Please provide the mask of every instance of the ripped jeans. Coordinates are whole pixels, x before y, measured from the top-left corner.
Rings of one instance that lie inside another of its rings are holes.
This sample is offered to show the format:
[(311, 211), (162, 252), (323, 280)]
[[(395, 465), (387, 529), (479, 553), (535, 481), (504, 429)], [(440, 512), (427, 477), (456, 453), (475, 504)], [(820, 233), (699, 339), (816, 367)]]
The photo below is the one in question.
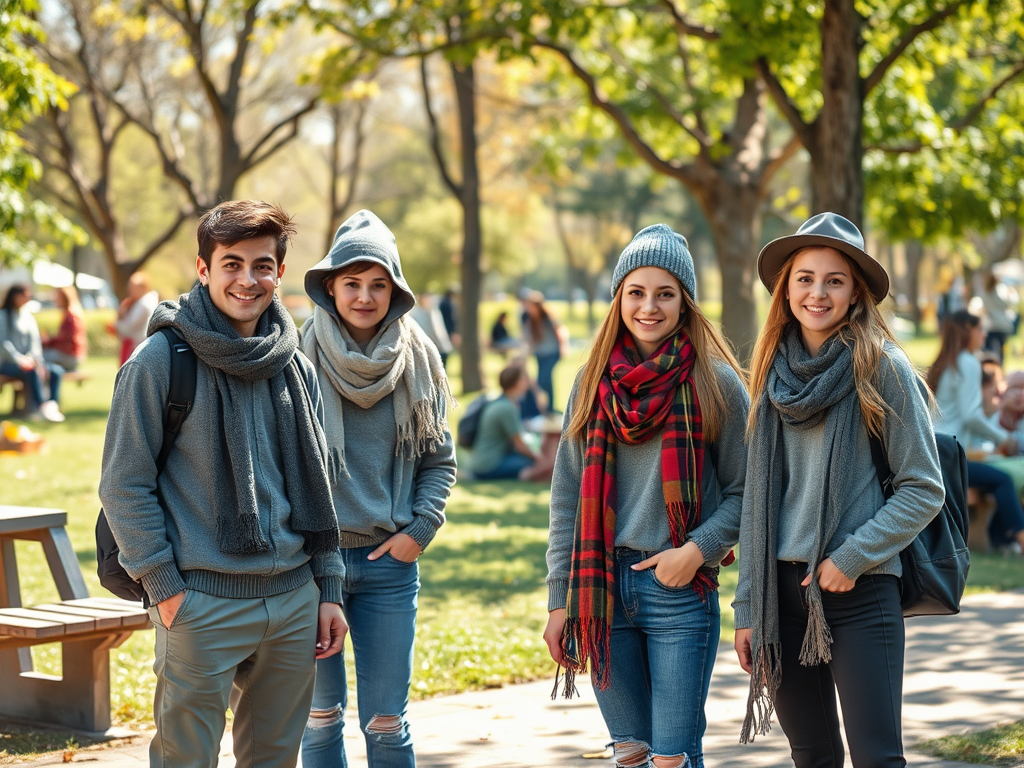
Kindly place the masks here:
[[(360, 726), (366, 740), (367, 760), (369, 768), (414, 768), (415, 761), (406, 715), (411, 678), (419, 580), (417, 563), (404, 563), (387, 554), (375, 561), (365, 559), (375, 546), (341, 549), (346, 568), (343, 592), (343, 610), (350, 629), (356, 672), (356, 694)], [(343, 739), (343, 719), (348, 701), (346, 673), (343, 654), (318, 661), (311, 713), (302, 741), (302, 765), (306, 768), (347, 768)]]
[(593, 689), (615, 747), (616, 765), (640, 768), (652, 765), (654, 756), (679, 757), (684, 768), (703, 768), (702, 738), (706, 727), (704, 708), (720, 636), (720, 610), (717, 590), (708, 595), (705, 603), (688, 585), (676, 588), (666, 587), (657, 579), (654, 568), (634, 572), (630, 566), (656, 553), (616, 548), (616, 589), (611, 642), (611, 680), (607, 690)]

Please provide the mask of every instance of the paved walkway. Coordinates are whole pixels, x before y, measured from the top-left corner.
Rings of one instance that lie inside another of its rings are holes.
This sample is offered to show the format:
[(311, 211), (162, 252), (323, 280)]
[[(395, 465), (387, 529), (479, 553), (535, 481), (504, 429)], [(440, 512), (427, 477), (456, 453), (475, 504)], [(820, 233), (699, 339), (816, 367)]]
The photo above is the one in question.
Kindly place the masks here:
[[(914, 753), (912, 746), (921, 740), (1024, 717), (1024, 591), (966, 597), (961, 614), (955, 617), (909, 619), (904, 702), (904, 734), (909, 765), (930, 768), (956, 768), (965, 764), (940, 761)], [(582, 758), (582, 753), (601, 753), (607, 738), (590, 686), (581, 683), (581, 697), (570, 702), (550, 700), (552, 680), (414, 702), (409, 710), (420, 768), (524, 768), (538, 766), (560, 766), (598, 768), (612, 764), (607, 760)], [(791, 766), (784, 735), (778, 727), (752, 745), (738, 745), (738, 735), (745, 705), (748, 678), (738, 665), (731, 647), (721, 646), (707, 709), (709, 726), (705, 741), (706, 765), (711, 768), (785, 768)], [(104, 768), (141, 768), (147, 764), (147, 738), (129, 746), (77, 753), (75, 762), (88, 761)], [(365, 751), (356, 721), (350, 715), (346, 727), (346, 745), (351, 766), (365, 765)], [(234, 768), (228, 739), (218, 768)], [(39, 766), (61, 762), (60, 756), (30, 764)]]

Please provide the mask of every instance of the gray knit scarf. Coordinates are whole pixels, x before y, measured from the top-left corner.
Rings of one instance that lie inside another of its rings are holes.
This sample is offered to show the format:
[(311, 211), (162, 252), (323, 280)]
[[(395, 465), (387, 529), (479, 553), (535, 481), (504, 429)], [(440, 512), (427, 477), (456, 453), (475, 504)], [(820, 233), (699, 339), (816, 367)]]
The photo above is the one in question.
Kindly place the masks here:
[(293, 322), (277, 296), (259, 319), (255, 336), (243, 339), (211, 301), (208, 288), (197, 283), (190, 293), (181, 296), (178, 303), (163, 301), (155, 311), (147, 331), (151, 335), (164, 326), (177, 330), (194, 350), (198, 358), (212, 369), (215, 385), (216, 401), (212, 409), (223, 417), (207, 425), (210, 461), (226, 465), (226, 479), (211, 489), (215, 498), (220, 552), (227, 554), (250, 554), (268, 551), (271, 547), (262, 530), (254, 480), (251, 418), (244, 404), (247, 399), (242, 382), (268, 381), (275, 406), (277, 429), (287, 494), (291, 508), (291, 528), (305, 536), (304, 552), (311, 555), (324, 553), (338, 547), (339, 532), (325, 468), (326, 444), (297, 358), (298, 336)]
[(740, 552), (750, 563), (750, 604), (752, 624), (751, 649), (753, 664), (747, 710), (741, 733), (741, 743), (768, 732), (782, 673), (777, 590), (777, 531), (783, 492), (784, 450), (781, 440), (783, 423), (797, 429), (808, 429), (825, 422), (823, 454), (827, 469), (820, 504), (821, 513), (813, 547), (813, 560), (807, 564), (811, 578), (806, 594), (809, 615), (807, 629), (801, 648), (800, 663), (809, 667), (831, 660), (831, 636), (823, 611), (816, 571), (838, 526), (841, 508), (848, 495), (855, 440), (861, 419), (853, 372), (852, 341), (842, 338), (842, 332), (831, 337), (821, 346), (818, 356), (811, 358), (803, 346), (799, 327), (795, 323), (785, 331), (761, 395), (756, 424), (749, 444), (742, 525), (751, 527), (753, 536), (744, 539), (750, 548)]
[(342, 399), (367, 410), (391, 392), (397, 431), (396, 455), (410, 459), (418, 457), (445, 439), (448, 428), (446, 411), (454, 402), (440, 357), (430, 340), (416, 323), (403, 316), (388, 324), (372, 341), (364, 354), (335, 315), (317, 306), (311, 319), (303, 329), (302, 348), (316, 368), (325, 406), (326, 433), (329, 437), (328, 465), (331, 479), (335, 484), (350, 477), (345, 460), (345, 435)]

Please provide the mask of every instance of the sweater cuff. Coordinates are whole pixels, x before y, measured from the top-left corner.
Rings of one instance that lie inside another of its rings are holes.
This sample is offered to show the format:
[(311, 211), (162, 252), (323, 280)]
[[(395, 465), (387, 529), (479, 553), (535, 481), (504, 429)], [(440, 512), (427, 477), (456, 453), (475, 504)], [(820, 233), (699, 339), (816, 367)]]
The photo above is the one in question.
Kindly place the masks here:
[(696, 544), (704, 557), (705, 564), (712, 565), (717, 565), (726, 554), (729, 548), (724, 546), (717, 536), (712, 531), (704, 531), (699, 528), (688, 536), (688, 540)]
[(186, 584), (175, 564), (171, 562), (164, 562), (140, 577), (141, 582), (150, 600), (151, 605), (155, 605), (186, 590)]
[(547, 585), (549, 594), (548, 607), (549, 612), (558, 609), (565, 609), (567, 602), (567, 596), (569, 585), (569, 579), (550, 580)]
[(845, 543), (828, 556), (843, 575), (852, 580), (856, 579), (872, 566), (856, 548)]
[(437, 533), (437, 529), (428, 518), (422, 515), (414, 515), (413, 521), (402, 529), (401, 533), (408, 535), (415, 540), (423, 552), (431, 542)]
[(320, 603), (331, 603), (342, 604), (342, 593), (343, 579), (338, 576), (330, 576), (315, 579), (315, 583), (320, 591)]
[(749, 603), (746, 601), (739, 602), (735, 600), (732, 604), (734, 611), (734, 629), (746, 629), (752, 626)]

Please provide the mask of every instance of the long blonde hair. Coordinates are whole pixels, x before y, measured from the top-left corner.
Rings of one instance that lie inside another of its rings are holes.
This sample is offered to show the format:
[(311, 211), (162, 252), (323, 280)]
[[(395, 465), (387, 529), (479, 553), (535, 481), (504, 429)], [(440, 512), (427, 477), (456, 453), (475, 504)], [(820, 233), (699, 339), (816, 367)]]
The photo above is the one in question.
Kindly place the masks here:
[[(876, 388), (876, 372), (883, 357), (888, 357), (884, 347), (885, 342), (898, 343), (878, 309), (860, 268), (851, 259), (837, 251), (850, 266), (857, 300), (849, 309), (837, 332), (841, 341), (852, 350), (855, 383), (862, 416), (870, 433), (881, 437), (887, 411), (891, 410)], [(774, 280), (772, 287), (772, 299), (766, 320), (756, 340), (750, 367), (750, 384), (751, 406), (747, 428), (748, 437), (752, 434), (760, 404), (760, 397), (784, 333), (791, 323), (798, 323), (790, 308), (786, 290), (794, 261), (799, 254), (821, 246), (809, 246), (795, 251), (788, 258)]]
[[(683, 308), (681, 325), (693, 344), (696, 356), (691, 374), (701, 410), (705, 440), (713, 442), (719, 434), (729, 406), (725, 399), (715, 363), (724, 363), (736, 371), (742, 381), (746, 382), (746, 375), (723, 336), (701, 311), (699, 306), (680, 286)], [(599, 383), (606, 370), (611, 353), (620, 335), (624, 331), (621, 315), (623, 285), (621, 283), (605, 318), (597, 331), (589, 357), (583, 365), (567, 435), (580, 440), (585, 439), (593, 407), (597, 397)]]

